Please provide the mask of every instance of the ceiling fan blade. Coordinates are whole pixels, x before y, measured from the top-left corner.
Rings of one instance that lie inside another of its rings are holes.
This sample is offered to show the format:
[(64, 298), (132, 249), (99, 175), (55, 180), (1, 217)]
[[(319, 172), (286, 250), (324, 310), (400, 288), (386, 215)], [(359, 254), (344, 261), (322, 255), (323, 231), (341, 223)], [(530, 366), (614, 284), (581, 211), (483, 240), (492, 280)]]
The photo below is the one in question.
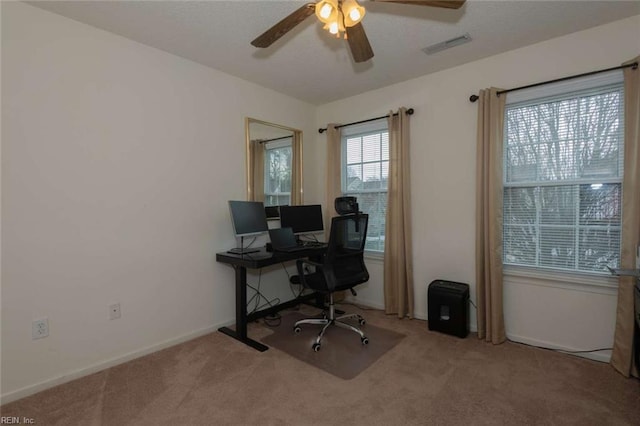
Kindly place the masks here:
[(425, 0), (377, 0), (370, 0), (372, 1), (407, 4), (436, 7), (444, 8), (457, 9), (463, 6), (466, 0), (435, 0), (431, 1)]
[(250, 43), (255, 47), (264, 48), (268, 47), (311, 15), (314, 14), (315, 8), (315, 3), (307, 3), (283, 19), (254, 40)]
[(374, 54), (361, 22), (351, 27), (346, 27), (347, 39), (355, 63), (364, 62), (372, 58)]

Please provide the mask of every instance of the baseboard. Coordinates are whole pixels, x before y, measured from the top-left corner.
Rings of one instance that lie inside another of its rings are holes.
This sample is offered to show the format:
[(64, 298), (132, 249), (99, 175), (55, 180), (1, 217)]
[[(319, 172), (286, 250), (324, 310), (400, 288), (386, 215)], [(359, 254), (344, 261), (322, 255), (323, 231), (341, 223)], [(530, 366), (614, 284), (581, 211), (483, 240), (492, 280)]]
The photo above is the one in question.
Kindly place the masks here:
[[(511, 334), (508, 334), (508, 339), (515, 342), (538, 347), (555, 350), (566, 354), (580, 357), (600, 362), (609, 363), (611, 356), (611, 351), (607, 350), (589, 353), (570, 353), (582, 350), (582, 349), (575, 348), (564, 346), (560, 346), (549, 342)], [(373, 301), (361, 298), (354, 298), (350, 297), (346, 299), (348, 301), (377, 309), (383, 310), (384, 306), (378, 302)], [(428, 317), (426, 312), (414, 312), (414, 318), (427, 321)], [(469, 326), (471, 332), (477, 332), (477, 324), (471, 323)]]
[(570, 353), (572, 352), (584, 350), (584, 349), (562, 346), (549, 342), (541, 340), (524, 337), (507, 333), (507, 338), (514, 342), (557, 351), (568, 355), (572, 355), (600, 362), (609, 363), (611, 358), (611, 350), (606, 350), (587, 353)]
[[(376, 309), (384, 310), (384, 305), (378, 302), (365, 299), (359, 297), (355, 298), (349, 297), (345, 300), (351, 302), (361, 305), (369, 307)], [(426, 312), (414, 312), (414, 318), (417, 319), (427, 321), (428, 317)], [(471, 321), (469, 325), (470, 332), (477, 332), (477, 325)], [(475, 319), (472, 316), (471, 320)]]
[(42, 391), (101, 371), (161, 350), (202, 336), (216, 331), (219, 327), (235, 324), (234, 319), (217, 325), (211, 326), (160, 342), (156, 344), (115, 357), (59, 376), (0, 395), (0, 406)]
[[(549, 342), (511, 334), (508, 334), (508, 339), (514, 342), (549, 349), (556, 350), (563, 353), (609, 364), (611, 356), (611, 351), (607, 350), (589, 353), (572, 353), (570, 352), (580, 351), (581, 349), (557, 345)], [(373, 301), (361, 298), (354, 298), (350, 297), (345, 300), (361, 305), (383, 310), (384, 306), (378, 302)], [(427, 321), (427, 312), (414, 312), (414, 318)], [(477, 324), (471, 323), (469, 327), (471, 332), (477, 332)]]
[(367, 307), (380, 310), (384, 310), (384, 305), (378, 302), (361, 298), (359, 297), (353, 297), (349, 296), (345, 298), (345, 302), (352, 303), (366, 307)]
[[(175, 337), (150, 346), (73, 371), (17, 390), (0, 395), (0, 406), (56, 386), (87, 376), (158, 351), (202, 336), (214, 332), (220, 327), (232, 325), (236, 321), (232, 320)], [(556, 345), (552, 343), (516, 335), (508, 334), (508, 339), (515, 342), (540, 347), (557, 350), (564, 353), (600, 362), (610, 363), (611, 351), (602, 351), (591, 353), (571, 353), (562, 351), (579, 351), (580, 349)], [(382, 310), (385, 309), (383, 305), (374, 301), (358, 298), (346, 298), (347, 301)], [(422, 313), (415, 313), (415, 319), (426, 320), (426, 315)], [(474, 324), (470, 324), (470, 328), (472, 332), (478, 331)]]

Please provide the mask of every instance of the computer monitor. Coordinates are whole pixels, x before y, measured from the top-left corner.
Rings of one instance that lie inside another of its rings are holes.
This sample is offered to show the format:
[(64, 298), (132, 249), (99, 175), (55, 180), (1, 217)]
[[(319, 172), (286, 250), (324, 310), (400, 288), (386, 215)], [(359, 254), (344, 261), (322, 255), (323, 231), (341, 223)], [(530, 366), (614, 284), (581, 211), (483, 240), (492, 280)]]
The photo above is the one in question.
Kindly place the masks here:
[(265, 209), (267, 220), (278, 219), (279, 219), (281, 206), (280, 205), (277, 205), (273, 206), (265, 206)]
[(295, 206), (280, 206), (280, 217), (281, 227), (291, 227), (295, 235), (322, 232), (324, 229), (321, 205), (299, 205)]
[(247, 249), (243, 247), (243, 238), (247, 236), (259, 235), (268, 232), (268, 227), (264, 204), (256, 201), (229, 201), (230, 213), (234, 230), (236, 237), (241, 237), (241, 247), (229, 251), (233, 253), (241, 254), (259, 251), (258, 249)]

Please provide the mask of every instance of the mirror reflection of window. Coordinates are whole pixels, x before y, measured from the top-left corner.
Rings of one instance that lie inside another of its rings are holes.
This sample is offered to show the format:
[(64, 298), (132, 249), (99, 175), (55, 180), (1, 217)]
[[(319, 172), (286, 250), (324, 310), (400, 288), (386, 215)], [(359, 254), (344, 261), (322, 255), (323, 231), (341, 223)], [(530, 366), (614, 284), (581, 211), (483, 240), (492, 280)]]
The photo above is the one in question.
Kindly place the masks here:
[(292, 137), (286, 137), (279, 140), (265, 142), (264, 169), (264, 206), (291, 205), (292, 162), (293, 153), (292, 150)]
[(302, 131), (292, 128), (247, 117), (245, 121), (246, 137), (246, 153), (247, 199), (251, 201), (263, 201), (265, 206), (292, 205), (298, 205), (303, 204), (302, 141)]

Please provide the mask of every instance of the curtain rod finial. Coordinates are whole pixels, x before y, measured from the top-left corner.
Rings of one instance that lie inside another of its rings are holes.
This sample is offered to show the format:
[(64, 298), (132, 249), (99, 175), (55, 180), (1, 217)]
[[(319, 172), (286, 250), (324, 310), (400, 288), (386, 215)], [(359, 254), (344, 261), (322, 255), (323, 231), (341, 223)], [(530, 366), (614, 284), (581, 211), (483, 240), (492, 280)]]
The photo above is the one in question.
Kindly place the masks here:
[(469, 97), (469, 101), (473, 103), (477, 101), (479, 98), (480, 97), (474, 94)]
[(323, 133), (328, 129), (324, 128), (319, 128), (318, 131), (321, 135)]

